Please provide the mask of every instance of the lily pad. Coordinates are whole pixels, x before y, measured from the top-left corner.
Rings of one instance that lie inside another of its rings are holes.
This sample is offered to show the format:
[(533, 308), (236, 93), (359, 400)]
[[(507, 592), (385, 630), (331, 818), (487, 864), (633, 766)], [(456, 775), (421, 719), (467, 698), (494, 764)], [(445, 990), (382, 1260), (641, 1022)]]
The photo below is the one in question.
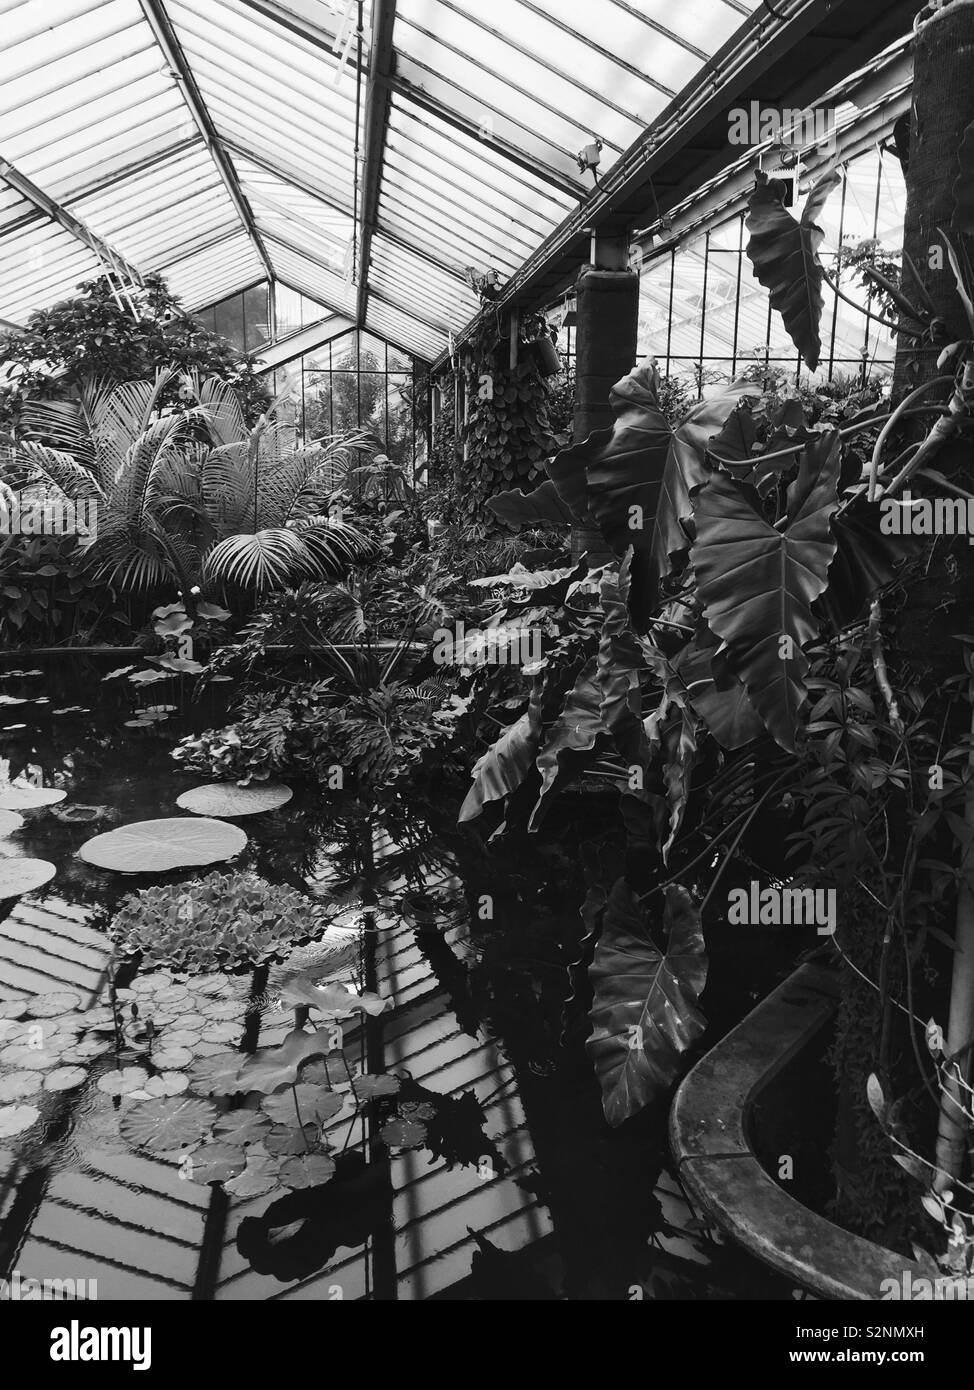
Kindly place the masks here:
[(177, 799), (178, 806), (197, 815), (237, 817), (275, 810), (290, 801), (293, 795), (292, 789), (281, 783), (265, 783), (243, 787), (231, 782), (205, 784), (182, 793)]
[(142, 1089), (149, 1075), (144, 1068), (138, 1066), (110, 1070), (100, 1077), (97, 1084), (98, 1089), (109, 1095), (116, 1096), (123, 1096)]
[(24, 824), (24, 818), (16, 812), (11, 810), (0, 811), (0, 836), (6, 836), (21, 828)]
[(201, 818), (180, 817), (137, 822), (97, 836), (83, 844), (78, 853), (86, 862), (123, 873), (162, 873), (172, 869), (195, 865), (206, 865), (231, 858), (247, 845), (247, 835), (237, 827), (221, 821)]
[(297, 1105), (303, 1121), (317, 1120), (321, 1124), (332, 1118), (343, 1108), (344, 1098), (314, 1085), (301, 1084), (266, 1097), (261, 1102), (261, 1109), (275, 1124), (296, 1125), (297, 1121), (294, 1092), (297, 1092)]
[(191, 1078), (194, 1088), (210, 1095), (232, 1095), (249, 1088), (241, 1085), (238, 1079), (245, 1057), (240, 1052), (222, 1052), (209, 1057), (198, 1058), (192, 1069)]
[(26, 1012), (29, 1000), (29, 996), (24, 996), (20, 998), (7, 999), (0, 1001), (0, 1019), (7, 1018), (17, 1018)]
[(0, 1107), (0, 1138), (8, 1138), (19, 1134), (30, 1128), (38, 1120), (40, 1113), (34, 1105), (6, 1105)]
[(26, 1096), (35, 1094), (41, 1088), (41, 1077), (35, 1072), (23, 1070), (10, 1072), (0, 1077), (0, 1102), (4, 1103), (18, 1101)]
[(75, 1063), (87, 1061), (109, 1049), (111, 1045), (110, 1040), (103, 1038), (86, 1039), (67, 1049), (62, 1055), (61, 1060), (67, 1063)]
[(219, 1117), (214, 1127), (214, 1134), (227, 1142), (236, 1146), (243, 1146), (261, 1141), (270, 1129), (271, 1123), (268, 1117), (260, 1112), (248, 1109), (232, 1110)]
[(209, 1131), (216, 1116), (215, 1106), (198, 1098), (183, 1098), (173, 1097), (149, 1100), (134, 1107), (121, 1119), (120, 1130), (123, 1138), (135, 1147), (158, 1151), (178, 1150), (196, 1142)]
[(384, 1075), (366, 1075), (355, 1078), (353, 1082), (353, 1089), (357, 1099), (364, 1102), (379, 1097), (386, 1097), (397, 1093), (402, 1085), (399, 1077)]
[(241, 1035), (242, 1027), (239, 1021), (210, 1021), (203, 1031), (202, 1036), (204, 1041), (214, 1043), (222, 1043), (238, 1041)]
[(150, 1097), (173, 1096), (181, 1094), (189, 1089), (189, 1079), (181, 1071), (167, 1070), (150, 1077), (142, 1089)]
[(391, 1121), (382, 1127), (378, 1135), (389, 1147), (406, 1148), (412, 1148), (423, 1144), (427, 1135), (426, 1126), (416, 1121), (399, 1119)]
[(280, 1161), (276, 1156), (248, 1155), (246, 1166), (241, 1174), (223, 1183), (225, 1191), (241, 1199), (259, 1197), (269, 1193), (279, 1186), (279, 1171)]
[(178, 1071), (190, 1064), (193, 1059), (193, 1054), (188, 1048), (167, 1046), (161, 1050), (152, 1054), (152, 1063), (161, 1070), (170, 1071)]
[(0, 809), (16, 811), (41, 807), (56, 804), (66, 799), (67, 793), (62, 790), (37, 786), (23, 778), (18, 778), (0, 785)]
[(72, 1010), (80, 1009), (82, 1004), (82, 996), (70, 991), (58, 991), (32, 997), (27, 1006), (27, 1016), (34, 1018), (55, 1018)]
[(327, 1182), (334, 1174), (336, 1166), (334, 1160), (326, 1155), (318, 1154), (308, 1154), (290, 1159), (281, 1165), (280, 1174), (280, 1182), (285, 1186), (292, 1189), (303, 1189), (313, 1187)]
[(0, 899), (17, 897), (35, 890), (54, 877), (57, 871), (55, 865), (40, 859), (24, 857), (11, 857), (0, 860)]
[(58, 1068), (50, 1072), (45, 1076), (43, 1084), (45, 1090), (54, 1091), (62, 1091), (76, 1088), (86, 1080), (88, 1073), (82, 1066), (68, 1066)]
[(195, 1151), (191, 1156), (189, 1162), (191, 1180), (197, 1183), (204, 1184), (232, 1179), (244, 1170), (246, 1159), (243, 1149), (224, 1143), (217, 1142), (209, 1144)]
[(303, 1130), (296, 1125), (286, 1126), (275, 1126), (263, 1139), (264, 1147), (270, 1154), (292, 1156), (306, 1153), (317, 1141), (318, 1130), (315, 1124), (304, 1124)]

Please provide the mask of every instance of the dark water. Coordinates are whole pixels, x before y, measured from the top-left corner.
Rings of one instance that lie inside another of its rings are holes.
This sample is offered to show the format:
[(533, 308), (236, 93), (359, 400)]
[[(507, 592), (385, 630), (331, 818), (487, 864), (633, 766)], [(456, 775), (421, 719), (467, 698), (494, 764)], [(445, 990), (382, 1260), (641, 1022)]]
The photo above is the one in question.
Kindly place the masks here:
[[(75, 853), (90, 835), (130, 822), (180, 814), (175, 797), (204, 778), (179, 772), (168, 753), (182, 732), (225, 722), (216, 698), (198, 707), (156, 685), (139, 694), (68, 662), (43, 664), (43, 675), (4, 677), (0, 691), (25, 703), (0, 705), (0, 747), (5, 773), (66, 790), (65, 807), (91, 806), (97, 820), (70, 824), (49, 808), (32, 811), (0, 850), (50, 860), (58, 873), (37, 892), (4, 904), (0, 932), (0, 1012), (7, 1015), (0, 1059), (0, 1274), (96, 1280), (100, 1298), (399, 1298), (554, 1299), (789, 1297), (789, 1290), (695, 1221), (665, 1148), (666, 1104), (651, 1108), (616, 1132), (608, 1129), (583, 1045), (584, 1018), (566, 1033), (565, 924), (539, 905), (559, 874), (557, 846), (543, 847), (517, 867), (519, 920), (478, 929), (470, 920), (464, 856), (402, 806), (388, 822), (364, 825), (360, 809), (305, 787), (281, 810), (239, 819), (249, 844), (229, 870), (244, 867), (338, 907), (336, 938), (352, 939), (355, 960), (337, 973), (393, 1002), (365, 1028), (346, 1020), (342, 1047), (319, 1077), (341, 1101), (341, 1110), (322, 1124), (320, 1149), (336, 1164), (329, 1182), (248, 1194), (187, 1176), (186, 1153), (136, 1145), (125, 1119), (163, 1085), (186, 1101), (197, 1094), (187, 1079), (201, 1059), (281, 1044), (294, 1024), (293, 1012), (271, 997), (260, 1014), (246, 1013), (250, 973), (197, 981), (149, 968), (119, 975), (115, 1014), (128, 1028), (121, 1050), (107, 990), (107, 925), (121, 896), (149, 883), (183, 880), (207, 869), (139, 879), (89, 867)], [(763, 971), (769, 986), (785, 964), (755, 942), (726, 944), (744, 962), (709, 1006), (719, 1032), (747, 1010)], [(370, 1072), (398, 1076), (398, 1094), (358, 1106), (349, 1079)], [(440, 904), (436, 923), (418, 926), (397, 911), (403, 891), (423, 888)], [(380, 930), (361, 914), (362, 835), (375, 862)], [(136, 706), (176, 704), (176, 710), (148, 727), (126, 728)], [(31, 1125), (5, 1137), (4, 1118), (18, 1104), (39, 1112)], [(151, 1048), (140, 1036), (132, 1004), (159, 1029)], [(129, 1095), (109, 1094), (126, 1068), (137, 1066), (147, 1079), (125, 1077)], [(41, 1026), (38, 1058), (25, 1051), (30, 1028)], [(378, 1132), (393, 1120), (401, 1125), (387, 1145)], [(232, 1102), (203, 1096), (216, 1115)]]

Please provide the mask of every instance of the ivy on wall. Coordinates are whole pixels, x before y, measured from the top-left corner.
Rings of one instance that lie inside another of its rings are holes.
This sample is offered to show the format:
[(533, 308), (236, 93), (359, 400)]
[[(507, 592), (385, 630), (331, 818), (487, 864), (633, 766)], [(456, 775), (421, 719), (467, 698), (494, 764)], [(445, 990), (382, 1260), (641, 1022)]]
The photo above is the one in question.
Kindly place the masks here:
[(557, 431), (551, 415), (553, 395), (549, 380), (543, 373), (535, 345), (537, 328), (533, 323), (522, 325), (516, 366), (511, 368), (509, 342), (501, 321), (489, 317), (464, 345), (461, 366), (466, 402), (465, 420), (461, 422), (461, 437), (466, 457), (457, 465), (460, 503), (466, 522), (490, 525), (496, 524), (485, 506), (488, 498), (516, 487), (528, 492), (546, 478), (543, 461), (568, 442), (568, 434)]

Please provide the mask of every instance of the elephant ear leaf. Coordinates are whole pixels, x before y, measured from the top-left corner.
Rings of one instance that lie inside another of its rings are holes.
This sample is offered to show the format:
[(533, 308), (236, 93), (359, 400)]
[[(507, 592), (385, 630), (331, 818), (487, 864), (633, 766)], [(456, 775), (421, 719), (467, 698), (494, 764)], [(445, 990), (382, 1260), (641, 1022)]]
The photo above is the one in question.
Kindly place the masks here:
[(595, 748), (600, 735), (607, 733), (601, 713), (602, 691), (598, 678), (598, 659), (594, 656), (580, 670), (558, 718), (550, 729), (537, 759), (537, 766), (542, 778), (540, 793), (528, 823), (529, 830), (537, 830), (549, 807), (551, 795), (562, 772), (572, 770), (572, 756), (590, 753)]
[(698, 1003), (707, 978), (707, 963), (700, 914), (686, 889), (676, 885), (668, 887), (664, 915), (669, 940), (664, 954), (653, 942), (627, 884), (622, 878), (614, 885), (606, 908), (603, 928), (589, 973), (595, 999), (590, 1014), (594, 1030), (585, 1044), (602, 1088), (604, 1114), (609, 1124), (617, 1127), (665, 1091), (679, 1075), (686, 1052), (707, 1025)]
[(539, 704), (539, 678), (535, 678), (534, 687), (527, 711), (505, 731), (475, 765), (473, 771), (473, 783), (462, 805), (458, 819), (460, 824), (476, 819), (482, 812), (486, 803), (503, 799), (518, 789), (534, 765), (541, 733), (541, 724)]
[[(696, 404), (673, 431), (668, 447), (660, 497), (652, 532), (652, 560), (654, 579), (658, 582), (668, 577), (672, 569), (681, 569), (693, 536), (685, 530), (693, 511), (690, 493), (708, 481), (711, 471), (707, 463), (708, 446), (713, 436), (721, 437), (733, 421), (741, 417), (738, 430), (752, 419), (741, 398), (756, 398), (761, 393), (756, 385), (741, 380), (730, 384), (717, 394)], [(748, 457), (748, 468), (754, 461)]]
[(762, 515), (757, 493), (724, 474), (715, 474), (699, 494), (695, 516), (697, 536), (691, 555), (707, 623), (728, 644), (737, 671), (756, 710), (779, 745), (793, 752), (798, 712), (805, 698), (804, 676), (809, 664), (802, 648), (819, 630), (810, 605), (824, 592), (837, 544), (830, 531), (830, 519), (836, 509), (841, 440), (836, 430), (818, 435), (804, 447), (798, 474), (788, 491), (788, 511), (781, 529), (771, 526)]
[(488, 500), (487, 505), (500, 520), (515, 528), (557, 525), (571, 525), (576, 518), (568, 506), (562, 500), (554, 483), (549, 479), (527, 494), (519, 489), (500, 494)]
[(811, 371), (817, 370), (821, 348), (820, 325), (823, 303), (821, 287), (824, 274), (817, 254), (825, 234), (815, 220), (822, 210), (829, 194), (841, 179), (839, 173), (832, 169), (818, 181), (810, 192), (800, 220), (794, 219), (784, 206), (779, 184), (758, 170), (756, 186), (749, 201), (747, 224), (750, 234), (747, 251), (759, 283), (769, 291), (771, 305), (781, 316), (786, 330)]

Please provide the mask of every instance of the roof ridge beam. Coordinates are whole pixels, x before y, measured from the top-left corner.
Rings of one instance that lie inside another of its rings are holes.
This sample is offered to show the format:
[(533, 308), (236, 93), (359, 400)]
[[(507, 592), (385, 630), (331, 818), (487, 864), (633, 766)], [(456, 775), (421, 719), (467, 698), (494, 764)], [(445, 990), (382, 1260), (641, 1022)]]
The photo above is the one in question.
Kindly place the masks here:
[(252, 211), (240, 185), (237, 175), (197, 84), (191, 68), (166, 11), (163, 0), (139, 0), (141, 9), (168, 64), (175, 76), (185, 102), (225, 186), (235, 210), (253, 245), (269, 282), (275, 278), (275, 271)]
[(122, 270), (136, 283), (142, 284), (144, 274), (142, 270), (129, 261), (93, 231), (82, 221), (42, 190), (0, 153), (0, 177), (35, 208), (55, 222), (71, 235), (84, 244), (101, 260), (117, 274)]
[(396, 15), (396, 0), (372, 0), (372, 27), (366, 95), (364, 138), (365, 151), (359, 217), (357, 256), (356, 322), (360, 327), (364, 326), (368, 298), (372, 240), (379, 198), (391, 95), (385, 80), (393, 72), (394, 58), (392, 38)]

